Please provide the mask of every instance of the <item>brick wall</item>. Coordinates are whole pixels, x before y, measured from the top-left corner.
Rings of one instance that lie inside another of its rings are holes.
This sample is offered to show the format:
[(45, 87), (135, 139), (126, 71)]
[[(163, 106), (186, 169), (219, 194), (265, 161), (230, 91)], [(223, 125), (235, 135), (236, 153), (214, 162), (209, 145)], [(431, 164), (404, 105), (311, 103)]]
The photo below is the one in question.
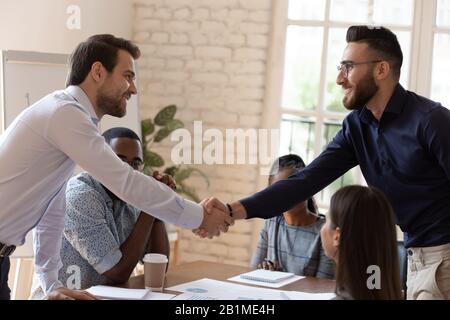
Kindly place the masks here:
[[(138, 61), (141, 118), (153, 117), (159, 109), (168, 104), (176, 104), (178, 108), (177, 117), (185, 123), (186, 128), (192, 130), (194, 120), (203, 120), (203, 129), (216, 128), (225, 133), (225, 128), (257, 128), (261, 125), (265, 85), (266, 66), (270, 33), (272, 0), (134, 0), (135, 12), (133, 39), (141, 48), (143, 55)], [(199, 239), (186, 229), (181, 232), (179, 263), (199, 259), (244, 265), (248, 264), (253, 250), (254, 240), (259, 232), (261, 221), (240, 221), (226, 234), (212, 240)], [(201, 178), (193, 177), (189, 180), (190, 185), (194, 186), (201, 197), (213, 195), (224, 201), (236, 200), (257, 191), (258, 168), (251, 165), (201, 165), (200, 169), (207, 173), (212, 181), (209, 190)], [(154, 150), (170, 160), (171, 145), (175, 144), (168, 139)]]

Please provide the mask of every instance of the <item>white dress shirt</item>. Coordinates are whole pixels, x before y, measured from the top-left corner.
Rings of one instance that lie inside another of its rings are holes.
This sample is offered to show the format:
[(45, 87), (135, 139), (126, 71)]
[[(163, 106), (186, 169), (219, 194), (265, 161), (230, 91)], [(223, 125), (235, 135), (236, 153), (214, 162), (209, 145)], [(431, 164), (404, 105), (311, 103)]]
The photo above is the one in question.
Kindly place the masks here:
[(28, 232), (35, 227), (36, 272), (40, 278), (42, 287), (46, 293), (63, 285), (58, 280), (58, 271), (61, 266), (59, 254), (65, 213), (65, 189), (67, 181), (71, 176), (76, 163), (108, 188), (124, 201), (164, 221), (187, 228), (198, 228), (203, 220), (203, 207), (179, 196), (167, 186), (135, 170), (118, 158), (100, 134), (96, 125), (97, 117), (93, 107), (84, 91), (79, 86), (70, 86), (64, 90), (51, 93), (22, 112), (0, 137), (0, 242), (9, 245), (22, 245)]

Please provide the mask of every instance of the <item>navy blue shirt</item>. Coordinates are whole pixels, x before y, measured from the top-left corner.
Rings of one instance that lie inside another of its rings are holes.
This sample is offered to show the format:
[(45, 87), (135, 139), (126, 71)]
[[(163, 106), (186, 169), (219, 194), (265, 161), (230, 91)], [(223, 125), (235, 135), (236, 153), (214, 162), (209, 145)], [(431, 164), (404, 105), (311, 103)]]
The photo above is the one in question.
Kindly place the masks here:
[(359, 165), (368, 184), (382, 190), (390, 201), (396, 214), (397, 223), (405, 233), (405, 247), (423, 247), (434, 246), (450, 243), (450, 111), (440, 104), (405, 90), (402, 86), (398, 85), (388, 103), (380, 121), (376, 120), (370, 111), (364, 107), (353, 111), (345, 118), (342, 128), (321, 154), (303, 170), (285, 180), (280, 181), (253, 195), (240, 201), (247, 211), (247, 218), (269, 218), (284, 212), (318, 192), (354, 166)]

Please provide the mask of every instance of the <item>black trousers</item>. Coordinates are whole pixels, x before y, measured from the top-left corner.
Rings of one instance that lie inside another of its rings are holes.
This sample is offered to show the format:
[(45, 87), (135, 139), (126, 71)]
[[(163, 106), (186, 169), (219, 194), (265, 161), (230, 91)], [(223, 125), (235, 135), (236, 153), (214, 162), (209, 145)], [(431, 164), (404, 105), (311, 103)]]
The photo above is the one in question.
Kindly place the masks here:
[(10, 268), (10, 261), (9, 257), (0, 257), (0, 300), (10, 300), (10, 289), (8, 285), (8, 276)]

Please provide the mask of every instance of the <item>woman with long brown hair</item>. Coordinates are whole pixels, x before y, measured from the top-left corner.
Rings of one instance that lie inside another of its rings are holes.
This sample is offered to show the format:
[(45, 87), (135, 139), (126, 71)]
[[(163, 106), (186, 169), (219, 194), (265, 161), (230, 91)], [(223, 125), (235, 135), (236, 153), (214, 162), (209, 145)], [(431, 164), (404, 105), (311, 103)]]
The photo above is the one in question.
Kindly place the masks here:
[(373, 187), (353, 186), (347, 186), (337, 191), (332, 197), (326, 222), (321, 231), (322, 244), (326, 254), (336, 262), (336, 292), (338, 299), (402, 299), (402, 295), (399, 268), (399, 262), (396, 241), (396, 233), (393, 210), (390, 204), (382, 192)]

